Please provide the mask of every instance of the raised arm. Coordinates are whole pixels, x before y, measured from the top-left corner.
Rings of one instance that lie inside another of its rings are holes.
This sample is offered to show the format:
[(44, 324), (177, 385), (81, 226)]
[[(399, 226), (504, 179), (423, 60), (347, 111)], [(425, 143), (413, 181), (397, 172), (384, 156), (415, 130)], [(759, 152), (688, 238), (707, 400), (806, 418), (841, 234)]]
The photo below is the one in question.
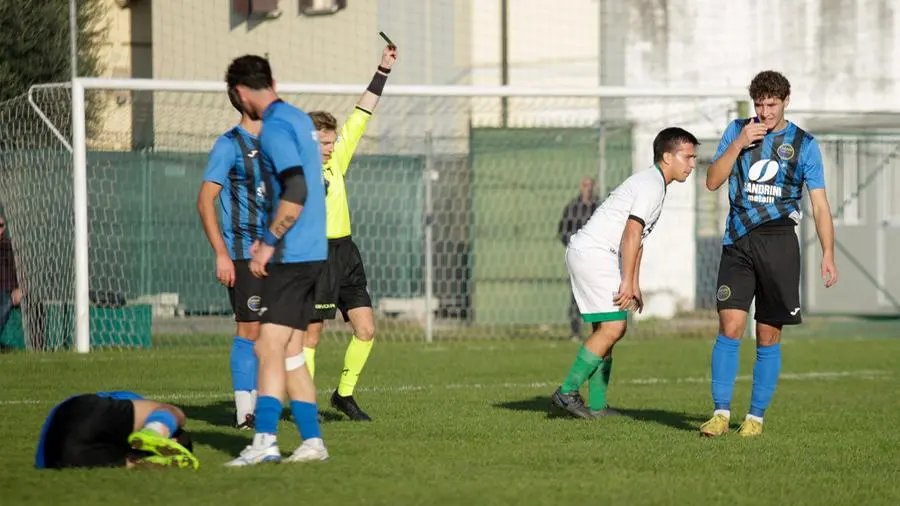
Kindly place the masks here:
[(348, 171), (351, 159), (359, 143), (367, 128), (368, 122), (378, 103), (391, 69), (396, 60), (396, 48), (386, 47), (383, 52), (382, 60), (367, 89), (362, 95), (358, 101), (355, 108), (340, 129), (332, 156), (334, 163), (344, 174)]
[(367, 89), (362, 95), (357, 103), (358, 107), (370, 113), (374, 112), (384, 88), (389, 73), (397, 58), (397, 51), (396, 47), (386, 46), (383, 51), (381, 62)]

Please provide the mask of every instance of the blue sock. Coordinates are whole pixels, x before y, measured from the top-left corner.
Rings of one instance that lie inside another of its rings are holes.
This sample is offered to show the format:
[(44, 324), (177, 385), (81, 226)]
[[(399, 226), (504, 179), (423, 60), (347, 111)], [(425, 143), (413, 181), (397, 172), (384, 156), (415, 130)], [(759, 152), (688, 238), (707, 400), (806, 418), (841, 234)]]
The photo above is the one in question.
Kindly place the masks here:
[(718, 335), (712, 352), (711, 371), (711, 391), (715, 409), (730, 410), (731, 401), (735, 382), (738, 370), (740, 339), (731, 339), (723, 335)]
[(255, 411), (255, 416), (256, 432), (266, 434), (277, 434), (277, 426), (282, 410), (282, 402), (277, 398), (269, 396), (260, 396), (257, 400)]
[(230, 364), (232, 377), (233, 391), (251, 391), (256, 390), (258, 360), (254, 351), (254, 342), (235, 335), (232, 346), (230, 357)]
[(781, 363), (781, 357), (780, 342), (771, 346), (757, 347), (756, 361), (754, 367), (750, 409), (749, 414), (761, 418), (771, 402), (780, 373)]
[(157, 409), (148, 416), (144, 424), (145, 427), (152, 423), (159, 423), (165, 426), (169, 430), (169, 437), (176, 432), (178, 428), (177, 420), (174, 414), (167, 410)]
[(300, 401), (290, 401), (291, 408), (294, 421), (303, 440), (317, 438), (321, 438), (321, 434), (316, 404)]

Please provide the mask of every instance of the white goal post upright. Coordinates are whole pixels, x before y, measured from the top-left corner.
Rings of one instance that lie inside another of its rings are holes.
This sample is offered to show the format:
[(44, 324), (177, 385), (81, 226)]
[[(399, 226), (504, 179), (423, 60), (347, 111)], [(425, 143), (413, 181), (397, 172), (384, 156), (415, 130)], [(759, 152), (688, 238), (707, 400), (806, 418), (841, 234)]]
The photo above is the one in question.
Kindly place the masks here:
[[(90, 330), (89, 240), (87, 166), (86, 90), (144, 91), (161, 92), (226, 92), (225, 82), (216, 81), (189, 81), (142, 79), (74, 78), (71, 84), (73, 132), (72, 138), (74, 191), (75, 283), (75, 350), (80, 353), (88, 353), (91, 347)], [(416, 85), (387, 85), (384, 97), (434, 97), (497, 98), (504, 97), (601, 99), (605, 98), (644, 99), (726, 99), (736, 101), (746, 100), (746, 90), (733, 88), (649, 88), (614, 86), (571, 88), (454, 85), (448, 86)], [(278, 92), (284, 94), (357, 96), (364, 90), (365, 85), (344, 85), (279, 83)], [(432, 234), (426, 229), (431, 226), (431, 217), (426, 215), (424, 235), (425, 269), (432, 269)], [(425, 164), (424, 182), (426, 191), (434, 177), (432, 164)], [(428, 285), (424, 290), (426, 312), (431, 314), (433, 292)], [(433, 318), (427, 318), (426, 339), (430, 340), (433, 334)], [(434, 277), (428, 272), (423, 277), (429, 285)], [(53, 124), (47, 125), (54, 131)]]

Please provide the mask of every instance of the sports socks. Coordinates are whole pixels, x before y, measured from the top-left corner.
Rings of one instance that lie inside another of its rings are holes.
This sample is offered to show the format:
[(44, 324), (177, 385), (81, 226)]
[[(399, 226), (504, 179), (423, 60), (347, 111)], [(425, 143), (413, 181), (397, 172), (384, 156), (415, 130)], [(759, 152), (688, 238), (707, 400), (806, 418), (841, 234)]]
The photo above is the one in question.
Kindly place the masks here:
[(561, 390), (562, 393), (570, 393), (578, 391), (583, 384), (598, 367), (602, 360), (602, 357), (598, 356), (587, 349), (586, 347), (582, 346), (565, 380), (562, 385)]
[(611, 375), (612, 363), (612, 356), (607, 359), (603, 359), (595, 371), (589, 377), (588, 383), (589, 389), (589, 408), (596, 411), (604, 409), (608, 406), (606, 395)]
[(315, 376), (315, 360), (316, 348), (304, 347), (303, 350), (306, 361), (306, 364), (310, 375), (313, 379)]
[(244, 422), (246, 415), (253, 413), (258, 369), (258, 360), (255, 354), (253, 341), (235, 335), (232, 346), (230, 357), (230, 364), (233, 389), (235, 393), (235, 403), (238, 424)]
[(321, 439), (321, 431), (317, 416), (318, 416), (317, 407), (315, 403), (299, 401), (291, 401), (290, 404), (292, 413), (292, 417), (303, 441), (311, 439)]
[(374, 343), (374, 338), (364, 342), (354, 335), (351, 340), (347, 348), (344, 359), (344, 364), (338, 388), (338, 395), (345, 397), (352, 395), (361, 373), (367, 361)]
[(711, 393), (716, 411), (729, 411), (730, 409), (734, 386), (738, 371), (740, 339), (731, 339), (723, 335), (718, 335), (713, 348), (711, 364)]
[(780, 373), (781, 363), (781, 353), (780, 342), (770, 346), (758, 346), (753, 374), (753, 381), (749, 414), (761, 420), (772, 399)]

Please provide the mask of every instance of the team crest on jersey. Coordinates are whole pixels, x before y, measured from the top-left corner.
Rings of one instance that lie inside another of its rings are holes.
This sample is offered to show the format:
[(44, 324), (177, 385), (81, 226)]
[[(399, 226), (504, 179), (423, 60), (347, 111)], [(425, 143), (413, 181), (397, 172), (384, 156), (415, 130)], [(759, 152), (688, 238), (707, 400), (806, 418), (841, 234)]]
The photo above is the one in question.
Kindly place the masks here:
[(254, 312), (258, 312), (260, 310), (261, 298), (260, 296), (254, 295), (247, 299), (247, 305), (248, 309)]
[(795, 155), (795, 151), (794, 147), (790, 144), (782, 144), (777, 148), (776, 152), (778, 156), (781, 160), (788, 161), (792, 159)]
[(716, 297), (718, 301), (723, 302), (729, 299), (732, 293), (731, 288), (727, 285), (721, 285), (718, 289), (716, 293)]

